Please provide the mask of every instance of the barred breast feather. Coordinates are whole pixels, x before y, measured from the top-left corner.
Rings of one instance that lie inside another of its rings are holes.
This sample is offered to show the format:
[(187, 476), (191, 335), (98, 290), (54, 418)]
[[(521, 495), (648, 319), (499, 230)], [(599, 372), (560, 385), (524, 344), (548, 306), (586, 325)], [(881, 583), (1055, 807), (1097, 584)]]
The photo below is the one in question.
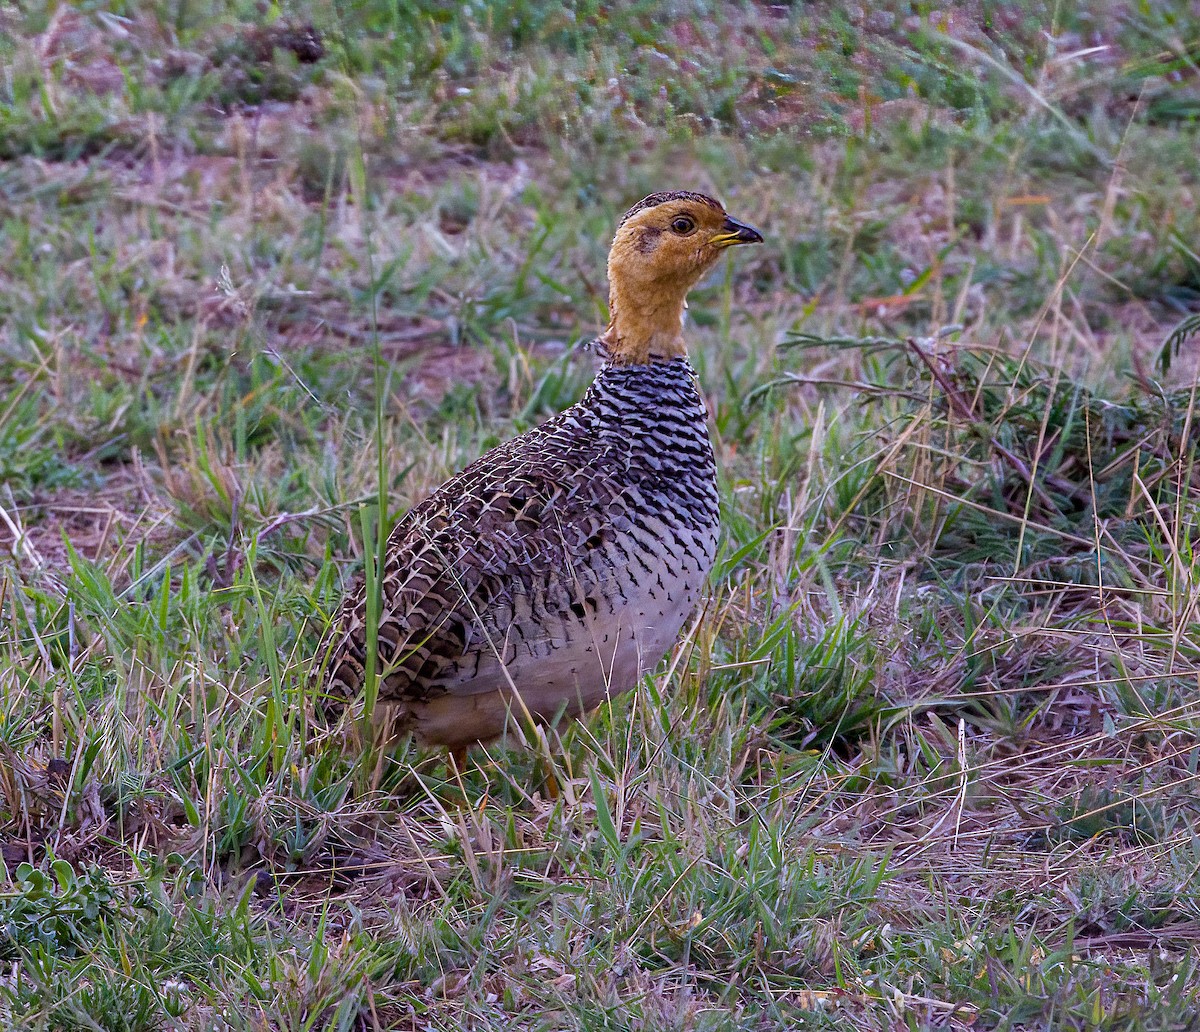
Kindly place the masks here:
[[(718, 527), (716, 472), (703, 403), (685, 356), (639, 364), (606, 365), (580, 403), (486, 454), (409, 512), (390, 534), (381, 578), (382, 604), (378, 625), (379, 704), (394, 733), (412, 732), (425, 743), (458, 748), (502, 734), (509, 719), (527, 714), (542, 722), (580, 714), (632, 686), (661, 660), (693, 610), (714, 560)], [(326, 639), (327, 696), (334, 706), (360, 695), (366, 673), (365, 593), (361, 586), (347, 598)]]

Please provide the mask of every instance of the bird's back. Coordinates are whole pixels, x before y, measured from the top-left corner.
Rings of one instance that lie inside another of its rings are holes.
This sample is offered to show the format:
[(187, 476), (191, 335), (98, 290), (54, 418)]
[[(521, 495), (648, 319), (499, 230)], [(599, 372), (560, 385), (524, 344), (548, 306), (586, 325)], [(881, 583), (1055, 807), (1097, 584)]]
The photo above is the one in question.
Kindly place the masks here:
[[(695, 604), (715, 556), (718, 514), (715, 468), (703, 403), (685, 357), (639, 365), (606, 366), (580, 403), (483, 456), (406, 515), (390, 535), (381, 581), (382, 599), (378, 631), (379, 700), (395, 732), (413, 731), (427, 743), (457, 747), (499, 736), (511, 711), (543, 720), (590, 710), (610, 695), (628, 690), (661, 659)], [(361, 585), (345, 603), (329, 637), (327, 694), (335, 700), (359, 696), (365, 679), (366, 605)]]

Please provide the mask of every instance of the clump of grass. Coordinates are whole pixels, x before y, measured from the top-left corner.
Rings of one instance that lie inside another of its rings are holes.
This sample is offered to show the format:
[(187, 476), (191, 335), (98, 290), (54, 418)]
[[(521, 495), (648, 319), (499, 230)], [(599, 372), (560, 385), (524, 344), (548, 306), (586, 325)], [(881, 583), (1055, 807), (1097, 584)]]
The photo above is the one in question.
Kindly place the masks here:
[[(1144, 380), (1134, 392), (1110, 399), (1074, 380), (1065, 371), (1030, 356), (1012, 356), (989, 348), (873, 338), (861, 343), (888, 371), (880, 390), (900, 403), (889, 435), (914, 442), (902, 461), (878, 468), (874, 489), (863, 493), (861, 513), (875, 522), (874, 532), (897, 543), (945, 556), (952, 566), (985, 566), (997, 562), (1056, 561), (1064, 573), (1093, 580), (1104, 568), (1097, 566), (1099, 548), (1091, 538), (1095, 524), (1102, 520), (1123, 561), (1149, 547), (1160, 528), (1156, 516), (1185, 504), (1189, 485), (1172, 475), (1194, 460), (1189, 433), (1193, 392), (1188, 386), (1170, 392)], [(800, 338), (808, 346), (855, 345), (855, 341)]]

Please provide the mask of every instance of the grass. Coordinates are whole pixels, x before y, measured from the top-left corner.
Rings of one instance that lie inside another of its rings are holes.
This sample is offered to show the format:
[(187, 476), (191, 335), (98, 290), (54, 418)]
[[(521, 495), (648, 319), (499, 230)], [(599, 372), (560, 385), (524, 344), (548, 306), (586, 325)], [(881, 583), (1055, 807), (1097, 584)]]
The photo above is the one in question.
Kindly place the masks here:
[[(1200, 842), (1195, 834), (1200, 720), (1194, 316), (1199, 303), (1200, 21), (1181, 4), (676, 4), (182, 2), (0, 8), (0, 847), (0, 1021), (36, 1029), (1190, 1029), (1200, 1008)], [(465, 808), (434, 755), (346, 753), (316, 732), (307, 671), (326, 620), (390, 523), (473, 457), (579, 398), (595, 370), (583, 342), (605, 321), (604, 256), (616, 216), (642, 194), (666, 187), (710, 189), (768, 237), (693, 294), (689, 332), (722, 470), (723, 544), (706, 603), (676, 650), (642, 688), (547, 743), (565, 793), (545, 800), (535, 749), (505, 743), (472, 753)]]

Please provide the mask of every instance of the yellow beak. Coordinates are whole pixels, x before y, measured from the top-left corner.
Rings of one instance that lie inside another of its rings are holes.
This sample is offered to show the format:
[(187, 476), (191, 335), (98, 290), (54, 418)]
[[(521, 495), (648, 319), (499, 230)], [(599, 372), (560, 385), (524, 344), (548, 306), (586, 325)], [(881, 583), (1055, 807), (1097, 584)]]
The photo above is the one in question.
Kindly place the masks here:
[(722, 226), (720, 233), (711, 239), (711, 244), (718, 247), (726, 247), (740, 244), (759, 243), (763, 242), (763, 236), (758, 230), (727, 215)]

